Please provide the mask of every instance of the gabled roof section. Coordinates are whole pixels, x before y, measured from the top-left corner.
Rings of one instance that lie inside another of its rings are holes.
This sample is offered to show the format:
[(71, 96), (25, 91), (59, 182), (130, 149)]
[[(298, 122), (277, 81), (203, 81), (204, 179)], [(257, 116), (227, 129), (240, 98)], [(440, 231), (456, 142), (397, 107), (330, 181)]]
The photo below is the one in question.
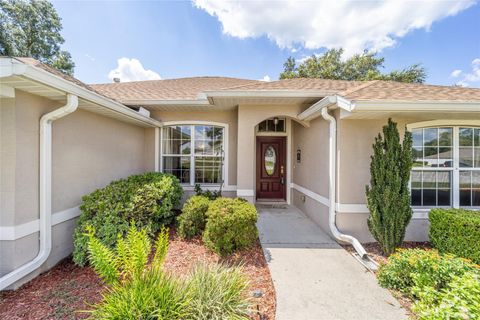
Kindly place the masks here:
[(225, 88), (236, 87), (247, 85), (256, 84), (261, 81), (244, 79), (224, 77), (191, 77), (185, 78), (158, 80), (141, 81), (99, 84), (90, 85), (94, 89), (111, 98), (119, 100), (127, 104), (131, 101), (152, 100), (196, 100), (199, 94), (207, 90), (217, 90)]

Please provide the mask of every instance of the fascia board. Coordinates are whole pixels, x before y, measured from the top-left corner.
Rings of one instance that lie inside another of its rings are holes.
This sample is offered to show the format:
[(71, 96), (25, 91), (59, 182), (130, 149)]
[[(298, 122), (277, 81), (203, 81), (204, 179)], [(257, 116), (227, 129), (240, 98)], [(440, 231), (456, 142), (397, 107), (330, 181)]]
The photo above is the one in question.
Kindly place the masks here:
[(154, 119), (145, 117), (132, 110), (126, 106), (87, 89), (69, 81), (48, 72), (32, 66), (26, 65), (11, 58), (9, 58), (10, 63), (4, 63), (2, 60), (1, 69), (1, 76), (13, 76), (11, 75), (23, 76), (32, 80), (74, 95), (100, 106), (121, 114), (127, 118), (130, 118), (153, 127), (161, 126), (161, 122)]

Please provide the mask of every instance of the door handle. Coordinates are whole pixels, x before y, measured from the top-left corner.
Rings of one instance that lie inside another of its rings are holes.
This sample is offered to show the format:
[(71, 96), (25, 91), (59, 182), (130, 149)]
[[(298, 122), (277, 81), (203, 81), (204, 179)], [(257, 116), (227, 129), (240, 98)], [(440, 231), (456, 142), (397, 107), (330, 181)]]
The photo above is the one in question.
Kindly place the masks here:
[(280, 182), (283, 186), (284, 182), (284, 167), (285, 166), (281, 165), (280, 170), (281, 178)]

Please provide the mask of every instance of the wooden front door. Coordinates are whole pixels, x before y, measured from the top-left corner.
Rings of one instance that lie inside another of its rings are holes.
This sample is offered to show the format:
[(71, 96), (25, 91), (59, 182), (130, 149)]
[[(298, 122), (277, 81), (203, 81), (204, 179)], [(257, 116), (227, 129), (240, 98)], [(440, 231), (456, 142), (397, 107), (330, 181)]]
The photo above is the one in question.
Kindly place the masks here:
[(286, 137), (281, 137), (259, 136), (256, 142), (257, 149), (256, 153), (256, 199), (281, 200), (285, 200), (286, 190)]

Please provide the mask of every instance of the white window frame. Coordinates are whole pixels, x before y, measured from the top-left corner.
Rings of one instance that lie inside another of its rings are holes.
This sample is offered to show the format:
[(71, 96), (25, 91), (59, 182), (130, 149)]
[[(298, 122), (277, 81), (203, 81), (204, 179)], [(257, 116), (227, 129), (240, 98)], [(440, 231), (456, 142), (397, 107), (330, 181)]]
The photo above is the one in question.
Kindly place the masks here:
[[(415, 129), (430, 128), (452, 128), (453, 166), (450, 168), (445, 168), (417, 167), (413, 167), (411, 171), (430, 171), (434, 172), (439, 171), (448, 171), (452, 172), (451, 181), (451, 206), (412, 206), (413, 210), (418, 210), (434, 208), (440, 208), (444, 207), (451, 208), (461, 208), (477, 210), (480, 209), (478, 206), (460, 206), (460, 171), (480, 171), (480, 168), (459, 167), (459, 162), (459, 146), (459, 128), (476, 128), (480, 129), (480, 121), (476, 120), (438, 120), (436, 121), (426, 121), (407, 125), (407, 130), (411, 132)], [(409, 183), (409, 188), (411, 188), (411, 180)]]
[(170, 121), (168, 122), (163, 122), (160, 132), (160, 171), (163, 172), (163, 156), (182, 156), (180, 155), (163, 154), (163, 141), (164, 143), (163, 134), (163, 127), (176, 126), (191, 126), (191, 151), (190, 155), (185, 155), (185, 157), (190, 157), (190, 183), (182, 183), (182, 187), (193, 188), (197, 184), (195, 181), (195, 135), (194, 126), (214, 126), (223, 128), (223, 137), (222, 144), (223, 154), (222, 177), (222, 183), (200, 184), (201, 187), (219, 187), (223, 182), (223, 186), (229, 186), (228, 181), (228, 154), (229, 126), (227, 123), (204, 121)]

